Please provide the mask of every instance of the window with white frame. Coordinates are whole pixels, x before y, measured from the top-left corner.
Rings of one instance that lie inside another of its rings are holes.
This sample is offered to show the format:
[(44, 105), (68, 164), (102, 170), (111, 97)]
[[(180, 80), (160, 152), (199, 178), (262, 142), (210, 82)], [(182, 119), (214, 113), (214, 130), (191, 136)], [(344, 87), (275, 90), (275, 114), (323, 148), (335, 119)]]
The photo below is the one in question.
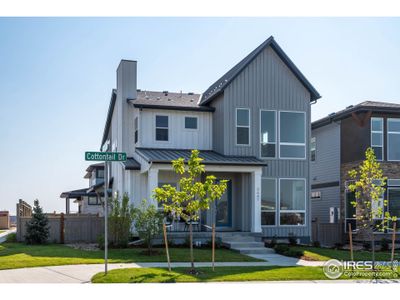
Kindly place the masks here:
[(266, 158), (276, 158), (276, 111), (271, 111), (261, 110), (260, 115), (260, 125), (261, 157)]
[(236, 145), (250, 145), (250, 110), (246, 108), (237, 108), (236, 111)]
[(387, 134), (388, 160), (393, 161), (400, 161), (400, 119), (396, 118), (388, 118), (387, 121)]
[(193, 130), (198, 128), (198, 118), (196, 117), (185, 117), (185, 129), (193, 129)]
[(281, 111), (279, 120), (280, 126), (279, 134), (280, 150), (280, 158), (293, 159), (306, 159), (306, 135), (305, 116), (305, 112), (285, 112)]
[(312, 137), (310, 141), (310, 157), (311, 161), (315, 161), (316, 159), (316, 137)]
[(383, 118), (379, 118), (373, 117), (375, 118), (371, 118), (371, 146), (374, 151), (377, 160), (383, 160), (384, 146), (384, 135), (383, 122)]
[(305, 225), (306, 201), (306, 179), (280, 179), (280, 220), (280, 225)]
[(320, 200), (321, 198), (321, 191), (315, 191), (311, 192), (311, 200)]
[(155, 119), (156, 125), (156, 141), (168, 141), (169, 139), (169, 120), (168, 116), (162, 115), (156, 115), (156, 121)]
[(276, 179), (262, 178), (261, 181), (261, 225), (276, 225), (276, 216), (277, 188)]
[(136, 144), (138, 141), (138, 134), (139, 130), (138, 125), (138, 117), (135, 117), (134, 122), (134, 143)]

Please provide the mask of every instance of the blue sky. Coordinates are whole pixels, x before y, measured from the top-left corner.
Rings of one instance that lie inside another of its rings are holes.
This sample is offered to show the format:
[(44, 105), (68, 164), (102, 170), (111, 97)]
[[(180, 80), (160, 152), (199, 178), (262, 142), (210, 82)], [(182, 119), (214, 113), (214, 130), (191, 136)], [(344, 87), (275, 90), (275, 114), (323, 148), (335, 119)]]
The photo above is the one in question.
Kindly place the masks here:
[(88, 183), (83, 177), (87, 164), (84, 160), (84, 150), (98, 150), (104, 126), (111, 90), (115, 85), (115, 70), (121, 58), (138, 60), (138, 88), (152, 90), (187, 91), (202, 92), (220, 76), (272, 34), (284, 50), (323, 97), (313, 108), (313, 120), (350, 105), (366, 100), (378, 100), (400, 103), (400, 18), (156, 18), (0, 18), (0, 170), (0, 209), (15, 211), (15, 204), (19, 197), (31, 203), (37, 197), (47, 211), (63, 211), (65, 202), (58, 197), (62, 191), (86, 187)]

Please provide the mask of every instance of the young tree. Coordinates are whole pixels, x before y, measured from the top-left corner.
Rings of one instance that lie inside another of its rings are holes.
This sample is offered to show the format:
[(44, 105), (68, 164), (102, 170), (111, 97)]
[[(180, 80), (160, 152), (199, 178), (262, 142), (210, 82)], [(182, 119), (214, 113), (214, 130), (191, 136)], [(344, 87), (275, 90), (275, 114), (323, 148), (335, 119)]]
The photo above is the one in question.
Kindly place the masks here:
[(201, 176), (205, 171), (205, 166), (201, 163), (203, 159), (199, 157), (199, 150), (192, 150), (191, 155), (186, 166), (183, 157), (172, 161), (172, 166), (174, 171), (181, 176), (179, 183), (179, 190), (171, 185), (163, 185), (163, 187), (154, 189), (153, 197), (158, 201), (162, 203), (165, 211), (173, 214), (178, 217), (180, 217), (189, 223), (191, 269), (191, 273), (196, 273), (194, 268), (193, 245), (193, 233), (192, 222), (199, 220), (200, 212), (209, 209), (212, 202), (221, 198), (227, 187), (227, 180), (221, 180), (217, 182), (216, 176), (208, 175), (202, 183)]
[(121, 200), (117, 192), (111, 200), (110, 204), (110, 213), (108, 217), (109, 222), (110, 238), (113, 245), (117, 247), (126, 247), (128, 243), (131, 230), (132, 223), (134, 218), (135, 210), (132, 204), (130, 204), (129, 198), (127, 194), (123, 195)]
[(355, 216), (358, 228), (360, 233), (371, 239), (373, 267), (375, 264), (375, 239), (374, 232), (379, 231), (385, 231), (388, 227), (388, 223), (390, 220), (395, 221), (396, 217), (391, 217), (389, 212), (383, 208), (387, 206), (388, 201), (383, 199), (386, 183), (386, 179), (380, 166), (376, 159), (374, 152), (372, 148), (368, 148), (365, 153), (366, 159), (359, 165), (358, 169), (350, 170), (348, 173), (353, 182), (348, 185), (348, 189), (355, 194), (356, 201), (352, 202), (352, 204), (355, 208), (356, 211)]
[(147, 200), (143, 200), (141, 204), (138, 208), (135, 208), (135, 215), (134, 220), (135, 228), (138, 233), (140, 238), (143, 239), (148, 248), (148, 254), (151, 255), (152, 251), (153, 239), (160, 234), (162, 230), (163, 214), (153, 205), (148, 205), (146, 201)]
[(42, 209), (39, 204), (39, 201), (36, 199), (34, 202), (34, 206), (31, 220), (27, 222), (26, 227), (26, 232), (25, 239), (26, 243), (31, 244), (42, 244), (46, 243), (49, 237), (49, 228), (48, 224), (49, 222), (47, 216), (44, 214)]

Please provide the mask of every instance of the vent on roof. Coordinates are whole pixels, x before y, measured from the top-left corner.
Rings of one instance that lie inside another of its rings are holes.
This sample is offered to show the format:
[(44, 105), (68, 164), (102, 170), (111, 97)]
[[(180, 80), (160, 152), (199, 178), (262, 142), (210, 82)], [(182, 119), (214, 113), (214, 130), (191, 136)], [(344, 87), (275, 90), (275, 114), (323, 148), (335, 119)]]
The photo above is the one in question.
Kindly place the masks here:
[(337, 113), (334, 112), (332, 113), (331, 113), (327, 116), (331, 117), (335, 115)]
[(194, 102), (194, 99), (190, 99), (190, 102)]
[(188, 95), (194, 95), (194, 93), (193, 92), (189, 92)]
[(155, 98), (158, 100), (160, 100), (160, 97)]
[(168, 101), (171, 101), (170, 97), (169, 99), (168, 97)]
[(168, 95), (168, 91), (163, 91), (164, 95), (167, 96)]
[(352, 105), (350, 105), (345, 108), (347, 109), (349, 109), (355, 106)]

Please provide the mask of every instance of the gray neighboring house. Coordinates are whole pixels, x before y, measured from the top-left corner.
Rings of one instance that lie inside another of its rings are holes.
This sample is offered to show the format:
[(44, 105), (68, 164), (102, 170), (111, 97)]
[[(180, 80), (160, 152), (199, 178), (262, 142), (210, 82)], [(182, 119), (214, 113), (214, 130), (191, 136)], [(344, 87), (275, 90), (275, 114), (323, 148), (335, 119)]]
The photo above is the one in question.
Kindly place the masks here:
[[(117, 88), (112, 90), (111, 98), (101, 145), (102, 150), (127, 152), (128, 160), (124, 163), (113, 163), (110, 172), (113, 192), (127, 193), (136, 206), (144, 198), (157, 205), (151, 197), (154, 188), (167, 183), (177, 185), (178, 177), (173, 173), (170, 161), (179, 157), (189, 157), (191, 149), (199, 149), (208, 174), (213, 174), (218, 178), (229, 180), (228, 190), (210, 211), (201, 216), (199, 230), (205, 230), (201, 225), (210, 225), (216, 220), (217, 231), (256, 235), (266, 238), (296, 236), (303, 242), (309, 242), (311, 233), (309, 144), (311, 129), (310, 115), (311, 107), (321, 96), (283, 51), (271, 36), (201, 94), (163, 91), (145, 91), (137, 88), (137, 61), (122, 60), (117, 70)], [(185, 224), (179, 219), (173, 231), (184, 230)]]
[[(357, 230), (356, 221), (354, 217), (355, 211), (351, 203), (355, 198), (354, 193), (350, 193), (346, 188), (349, 181), (348, 171), (358, 166), (365, 157), (365, 152), (368, 147), (373, 148), (384, 172), (384, 176), (388, 176), (387, 191), (383, 198), (389, 200), (389, 205), (386, 209), (393, 215), (400, 217), (400, 104), (372, 101), (367, 101), (351, 106), (312, 123), (311, 154), (311, 187), (312, 219), (319, 223), (320, 236), (324, 237), (335, 235), (336, 241), (331, 239), (330, 244), (346, 240), (349, 222), (353, 230)], [(328, 231), (332, 226), (324, 226), (324, 224), (337, 224), (338, 235)], [(383, 206), (383, 201), (379, 204)]]

